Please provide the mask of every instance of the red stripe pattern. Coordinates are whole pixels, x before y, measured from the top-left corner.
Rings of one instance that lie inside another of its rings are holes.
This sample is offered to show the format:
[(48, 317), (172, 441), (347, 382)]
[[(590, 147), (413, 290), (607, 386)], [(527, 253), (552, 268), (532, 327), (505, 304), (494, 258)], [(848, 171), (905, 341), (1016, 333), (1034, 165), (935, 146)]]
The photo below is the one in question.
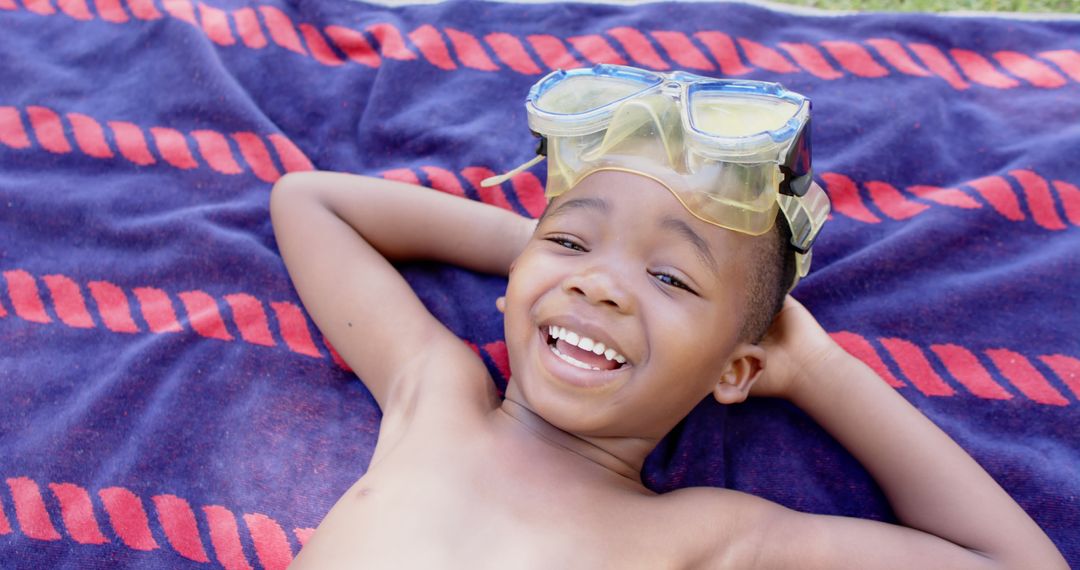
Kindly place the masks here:
[(417, 47), (426, 60), (437, 67), (444, 70), (453, 70), (457, 68), (438, 29), (430, 25), (423, 25), (409, 34), (409, 38)]
[(252, 537), (258, 559), (262, 566), (268, 570), (286, 570), (293, 557), (287, 536), (284, 531), (276, 521), (262, 514), (245, 514), (243, 517)]
[(285, 302), (272, 302), (271, 306), (277, 318), (282, 336), (289, 349), (297, 353), (321, 359), (322, 355), (313, 342), (306, 318), (300, 308), (293, 303)]
[(933, 369), (922, 350), (914, 344), (906, 340), (894, 338), (883, 338), (879, 340), (898, 365), (901, 371), (912, 383), (915, 387), (928, 396), (952, 396), (954, 392)]
[(618, 27), (608, 30), (608, 34), (615, 38), (629, 55), (636, 65), (658, 70), (667, 70), (671, 67), (660, 55), (652, 45), (648, 38), (639, 30), (628, 27)]
[(89, 494), (84, 488), (68, 483), (52, 483), (48, 486), (53, 492), (60, 504), (61, 514), (64, 525), (73, 540), (81, 544), (103, 544), (110, 541), (102, 534), (94, 513)]
[(29, 139), (19, 112), (16, 108), (8, 106), (2, 106), (0, 109), (0, 143), (15, 149), (23, 149), (31, 146)]
[(150, 131), (153, 136), (159, 153), (166, 162), (175, 168), (186, 170), (198, 167), (198, 163), (192, 155), (190, 148), (183, 134), (174, 129), (163, 127), (151, 127)]
[(66, 136), (59, 116), (52, 110), (44, 107), (34, 106), (28, 106), (27, 111), (35, 136), (43, 148), (50, 152), (58, 154), (65, 154), (71, 152), (72, 148)]
[[(221, 174), (234, 175), (249, 172), (264, 182), (273, 183), (285, 172), (314, 170), (312, 163), (292, 141), (278, 133), (263, 135), (247, 132), (224, 133), (205, 129), (185, 133), (166, 126), (142, 127), (126, 121), (105, 121), (108, 131), (102, 125), (102, 121), (80, 113), (66, 113), (66, 117), (74, 136), (78, 151), (92, 158), (104, 160), (115, 160), (115, 155), (106, 135), (110, 131), (120, 155), (137, 166), (149, 166), (162, 163), (176, 169), (189, 170), (205, 165)], [(22, 151), (35, 146), (28, 136), (21, 113), (26, 114), (38, 145), (43, 149), (54, 154), (71, 154), (74, 150), (66, 134), (64, 121), (56, 111), (42, 106), (27, 106), (24, 110), (14, 107), (0, 107), (0, 145)], [(155, 154), (148, 143), (147, 130), (154, 144)], [(235, 148), (230, 144), (229, 137), (236, 144)]]
[[(876, 339), (895, 366), (890, 367), (870, 339), (849, 331), (842, 331), (829, 334), (845, 350), (868, 365), (891, 386), (902, 389), (906, 385), (901, 379), (906, 380), (922, 394), (932, 397), (956, 397), (958, 387), (978, 398), (992, 400), (1030, 401), (1038, 404), (1058, 406), (1074, 405), (1080, 394), (1080, 359), (1064, 355), (1044, 355), (1037, 358), (1049, 367), (1072, 396), (1071, 400), (1066, 396), (1066, 392), (1056, 387), (1049, 376), (1039, 371), (1028, 357), (1018, 352), (1002, 348), (994, 348), (981, 351), (982, 357), (976, 351), (953, 344), (934, 344), (924, 348), (909, 340), (896, 338), (880, 338)], [(932, 358), (940, 362), (942, 374), (935, 368)], [(1022, 399), (1014, 398), (1014, 392), (1023, 395)]]
[(93, 281), (87, 284), (92, 296), (97, 303), (98, 311), (106, 327), (113, 332), (130, 333), (139, 333), (139, 328), (133, 320), (127, 296), (123, 290), (114, 284), (102, 281)]
[(477, 38), (466, 32), (446, 27), (445, 32), (449, 38), (458, 57), (464, 66), (475, 69), (486, 71), (497, 71), (498, 67), (487, 54)]
[(16, 315), (25, 320), (40, 323), (49, 323), (53, 320), (46, 314), (43, 302), (34, 278), (28, 272), (21, 270), (11, 270), (3, 273), (8, 285), (8, 294)]
[(232, 13), (236, 24), (237, 32), (246, 47), (253, 49), (261, 49), (267, 46), (267, 41), (255, 12), (251, 7), (243, 7)]
[(10, 534), (13, 532), (9, 521), (7, 516), (4, 511), (4, 502), (0, 499), (0, 535)]
[(300, 24), (299, 27), (301, 32), (311, 51), (312, 55), (319, 63), (329, 66), (339, 66), (344, 64), (344, 60), (336, 54), (316, 27), (308, 24)]
[(265, 311), (260, 301), (250, 295), (239, 293), (224, 296), (231, 308), (234, 319), (244, 341), (264, 346), (272, 346), (276, 344), (270, 332)]
[(152, 535), (149, 526), (149, 521), (140, 498), (128, 489), (116, 487), (99, 490), (99, 495), (109, 517), (110, 522), (114, 530), (124, 544), (132, 549), (148, 551), (158, 549), (159, 545)]
[[(249, 344), (270, 347), (284, 346), (292, 352), (313, 358), (326, 359), (330, 357), (316, 347), (308, 317), (297, 304), (285, 301), (269, 302), (274, 319), (267, 313), (265, 302), (247, 293), (232, 293), (218, 299), (201, 290), (186, 291), (173, 294), (154, 287), (136, 287), (129, 290), (111, 282), (98, 280), (81, 285), (69, 276), (54, 274), (36, 277), (24, 270), (16, 269), (2, 272), (7, 284), (8, 300), (19, 318), (36, 323), (53, 323), (40, 290), (39, 279), (44, 282), (49, 292), (50, 307), (64, 326), (80, 329), (91, 329), (103, 325), (107, 330), (120, 333), (138, 333), (144, 331), (135, 319), (137, 313), (146, 324), (146, 329), (153, 334), (194, 333), (202, 337), (222, 341), (237, 341), (231, 330), (239, 331), (240, 340)], [(88, 290), (94, 303), (87, 303), (83, 290)], [(178, 317), (178, 306), (183, 312), (184, 317)]]
[(680, 32), (674, 31), (653, 31), (651, 34), (667, 53), (678, 67), (691, 70), (710, 71), (715, 69), (714, 65), (709, 61), (705, 54), (694, 45), (688, 36)]
[(878, 354), (871, 343), (866, 339), (854, 333), (842, 331), (829, 334), (840, 347), (866, 364), (889, 385), (895, 388), (903, 387), (907, 385), (895, 377)]
[[(206, 505), (199, 510), (204, 518), (201, 525), (194, 510), (186, 499), (170, 494), (153, 495), (148, 502), (127, 488), (117, 486), (101, 489), (93, 495), (84, 487), (71, 483), (51, 483), (47, 485), (59, 505), (59, 516), (46, 505), (37, 481), (20, 476), (6, 479), (10, 495), (10, 503), (0, 496), (0, 504), (13, 504), (15, 508), (14, 526), (9, 521), (0, 507), (0, 535), (18, 532), (33, 540), (58, 541), (68, 538), (81, 545), (98, 545), (112, 542), (102, 530), (107, 528), (128, 548), (141, 551), (162, 550), (163, 555), (178, 555), (190, 561), (210, 564), (212, 555), (226, 569), (253, 570), (254, 564), (241, 542), (241, 529), (232, 510), (220, 505)], [(314, 531), (310, 526), (292, 527), (293, 540), (277, 520), (260, 513), (244, 514), (243, 518), (261, 568), (284, 570)], [(151, 516), (156, 516), (157, 526), (151, 527)], [(62, 535), (58, 529), (57, 521), (66, 534)], [(149, 513), (144, 505), (153, 505)], [(170, 566), (167, 559), (159, 563)], [(94, 505), (95, 495), (101, 502)], [(178, 558), (171, 565), (182, 562)]]
[(87, 310), (84, 298), (78, 285), (68, 277), (61, 275), (47, 275), (42, 278), (46, 283), (51, 294), (56, 312), (61, 321), (67, 326), (77, 328), (94, 328), (93, 320)]
[[(378, 22), (362, 30), (333, 24), (320, 28), (310, 23), (297, 23), (281, 9), (268, 5), (227, 10), (199, 2), (197, 8), (188, 0), (96, 0), (97, 17), (116, 24), (130, 21), (125, 6), (137, 20), (161, 19), (163, 13), (194, 26), (222, 49), (265, 49), (269, 42), (300, 57), (308, 57), (320, 64), (335, 67), (350, 62), (377, 68), (384, 58), (401, 61), (421, 61), (448, 72), (463, 67), (488, 71), (503, 69), (532, 76), (544, 72), (524, 47), (530, 45), (546, 69), (578, 67), (583, 63), (632, 63), (657, 70), (680, 68), (708, 71), (719, 68), (724, 75), (741, 75), (756, 69), (782, 74), (804, 72), (827, 81), (848, 77), (863, 79), (884, 78), (896, 72), (907, 76), (942, 80), (954, 89), (963, 90), (975, 85), (995, 89), (1011, 89), (1022, 85), (1052, 90), (1080, 80), (1080, 52), (1071, 49), (1049, 50), (1032, 55), (1008, 50), (988, 54), (962, 48), (945, 50), (928, 43), (906, 43), (884, 38), (826, 40), (816, 43), (781, 42), (774, 46), (712, 30), (698, 31), (692, 39), (681, 32), (639, 29), (620, 25), (603, 33), (563, 38), (539, 33), (522, 38), (502, 32), (490, 32), (483, 39), (495, 54), (492, 59), (478, 38), (460, 30), (421, 24), (412, 30), (402, 30), (389, 22)], [(61, 14), (79, 21), (95, 19), (83, 0), (60, 0)], [(28, 0), (23, 3), (28, 12), (53, 16), (58, 11), (46, 0)], [(19, 9), (13, 1), (7, 9)]]
[(210, 538), (219, 562), (228, 570), (253, 570), (244, 553), (239, 537), (239, 533), (235, 515), (224, 507), (216, 505), (204, 506), (203, 511), (208, 521)]
[(155, 163), (156, 161), (149, 151), (143, 131), (137, 126), (131, 123), (122, 121), (111, 121), (107, 124), (112, 130), (122, 156), (134, 164), (141, 166), (147, 166)]
[(168, 294), (159, 289), (148, 287), (141, 287), (133, 289), (141, 309), (143, 318), (147, 323), (151, 333), (176, 333), (182, 331), (173, 306)]
[(985, 352), (1009, 381), (1021, 392), (1030, 399), (1039, 403), (1060, 406), (1068, 405), (1068, 400), (1048, 382), (1046, 378), (1041, 374), (1025, 356), (1007, 349), (992, 349)]
[(1030, 170), (1013, 170), (1008, 172), (1011, 179), (1001, 176), (988, 176), (960, 183), (951, 188), (921, 185), (913, 185), (901, 189), (881, 181), (867, 181), (859, 183), (842, 174), (826, 172), (821, 174), (823, 185), (831, 200), (834, 213), (863, 223), (876, 224), (886, 219), (901, 221), (932, 211), (938, 206), (969, 210), (987, 209), (1013, 222), (1030, 222), (1043, 229), (1053, 231), (1064, 231), (1070, 226), (1080, 226), (1080, 193), (1072, 183), (1058, 180), (1049, 181), (1038, 173)]
[(198, 528), (195, 516), (188, 502), (182, 498), (166, 494), (154, 496), (152, 500), (156, 508), (161, 526), (169, 543), (181, 556), (197, 562), (209, 562)]
[[(870, 52), (857, 43), (844, 41), (824, 41), (820, 43), (846, 70), (859, 77), (873, 78), (882, 77), (890, 74), (889, 70), (875, 61)], [(889, 61), (886, 56), (885, 61)]]
[[(1080, 394), (1080, 358), (1059, 354), (1028, 356), (1010, 349), (995, 347), (980, 352), (953, 344), (934, 344), (922, 347), (907, 339), (887, 338), (869, 339), (848, 330), (829, 333), (841, 347), (867, 364), (889, 385), (899, 389), (910, 385), (926, 396), (939, 397), (965, 393), (986, 400), (1014, 400), (1016, 394), (1024, 396), (1021, 400), (1056, 406), (1070, 405)], [(271, 347), (283, 346), (293, 353), (329, 361), (346, 371), (351, 371), (348, 366), (324, 339), (325, 351), (317, 347), (307, 317), (299, 306), (291, 302), (269, 302), (274, 319), (265, 310), (266, 303), (247, 293), (229, 294), (219, 300), (204, 291), (187, 291), (176, 294), (188, 318), (177, 318), (171, 295), (160, 288), (142, 287), (134, 290), (136, 303), (152, 334), (193, 332), (205, 338), (221, 341), (236, 341), (231, 329), (239, 331), (241, 339), (248, 344)], [(103, 281), (91, 281), (87, 287), (103, 299), (98, 305), (100, 322), (115, 332), (139, 332), (127, 304), (128, 292), (117, 285)], [(36, 323), (47, 312), (38, 292), (37, 279), (23, 269), (3, 272), (9, 283), (9, 299), (18, 317)], [(503, 341), (495, 341), (476, 348), (505, 380), (509, 377), (509, 362)], [(72, 278), (53, 274), (40, 278), (71, 290), (60, 295), (73, 295), (81, 287)], [(454, 173), (426, 166), (422, 173), (432, 178), (447, 177), (459, 184)], [(22, 500), (31, 519), (36, 521), (31, 494)], [(120, 497), (114, 501), (118, 509), (133, 509), (131, 501)], [(53, 295), (53, 308), (59, 316), (66, 313), (57, 307), (58, 297)], [(136, 544), (146, 544), (136, 533), (128, 537)], [(1050, 373), (1039, 371), (1034, 362), (1044, 363)], [(505, 209), (511, 206), (504, 195), (499, 201)], [(60, 319), (63, 324), (77, 329), (82, 327)], [(116, 326), (120, 321), (129, 323), (126, 327)], [(90, 325), (96, 327), (87, 309)], [(472, 177), (479, 178), (482, 172), (474, 172)], [(18, 284), (14, 291), (10, 285), (13, 281)], [(17, 302), (13, 295), (23, 297)], [(227, 305), (231, 311), (221, 311)]]
[[(832, 200), (834, 212), (863, 223), (879, 224), (883, 219), (905, 220), (942, 206), (974, 210), (987, 206), (1010, 221), (1021, 222), (1029, 220), (1024, 208), (1031, 212), (1031, 221), (1044, 229), (1057, 231), (1080, 225), (1080, 195), (1074, 184), (1059, 180), (1050, 181), (1031, 170), (1017, 169), (1008, 172), (1019, 188), (1015, 188), (1009, 179), (995, 175), (959, 183), (953, 188), (919, 185), (898, 188), (881, 181), (866, 181), (861, 184), (840, 173), (821, 173), (821, 179)], [(231, 135), (240, 151), (237, 157), (223, 133), (206, 130), (190, 132), (202, 158), (210, 167), (222, 174), (233, 175), (249, 170), (262, 181), (273, 182), (284, 172), (313, 170), (312, 162), (288, 138), (276, 133), (263, 137), (250, 132), (238, 132)], [(198, 164), (183, 133), (167, 127), (150, 127), (164, 163), (179, 169), (197, 168)], [(142, 129), (130, 123), (109, 121), (122, 155), (136, 164), (146, 165), (156, 163), (146, 144)], [(68, 115), (82, 151), (96, 158), (112, 157), (111, 150), (95, 128), (100, 129), (99, 122), (89, 117), (72, 113)], [(71, 153), (59, 115), (43, 107), (27, 107), (32, 124), (36, 113), (40, 140), (52, 140), (46, 150), (56, 152), (65, 147)], [(0, 142), (14, 149), (23, 150), (32, 145), (26, 136), (19, 110), (12, 107), (0, 107)], [(543, 199), (535, 190), (540, 184), (524, 183), (520, 177), (513, 182), (520, 213), (536, 216), (542, 209)], [(460, 172), (475, 188), (481, 200), (504, 207), (511, 207), (502, 188), (480, 188), (478, 172), (491, 173), (483, 167), (467, 167)], [(460, 184), (441, 174), (429, 176), (433, 187), (455, 193)], [(412, 183), (420, 183), (415, 173), (403, 169), (400, 179)], [(529, 194), (523, 194), (518, 188), (528, 188)]]
[(843, 77), (843, 74), (836, 70), (831, 65), (813, 45), (804, 43), (780, 43), (779, 46), (790, 54), (796, 63), (806, 71), (819, 78), (827, 80), (834, 80)]
[(992, 63), (980, 54), (969, 50), (953, 49), (949, 51), (954, 60), (968, 77), (973, 81), (986, 86), (1002, 89), (1009, 89), (1019, 86), (1019, 82), (1000, 72), (994, 67)]
[(958, 90), (967, 90), (971, 85), (961, 77), (947, 56), (938, 48), (932, 44), (915, 43), (908, 46), (931, 72), (945, 80), (949, 85)]
[(100, 124), (91, 117), (77, 113), (68, 113), (67, 117), (72, 126), (77, 144), (82, 152), (94, 158), (103, 159), (113, 158), (114, 154), (105, 139), (104, 131)]
[(36, 482), (26, 477), (16, 477), (5, 480), (11, 492), (17, 522), (23, 534), (33, 539), (47, 541), (55, 541), (61, 539), (49, 516), (39, 488)]
[(738, 38), (738, 45), (743, 49), (750, 64), (772, 72), (784, 74), (797, 72), (799, 69), (775, 49), (756, 42), (747, 38)]
[[(93, 19), (93, 15), (89, 11), (88, 7), (85, 0), (57, 0), (57, 5), (63, 13), (77, 20), (89, 20)], [(13, 0), (6, 0), (12, 2), (9, 9), (16, 9)]]
[(941, 361), (952, 376), (958, 380), (969, 392), (978, 397), (986, 399), (1011, 399), (1012, 395), (993, 379), (986, 369), (970, 351), (963, 347), (952, 344), (932, 345), (930, 348)]

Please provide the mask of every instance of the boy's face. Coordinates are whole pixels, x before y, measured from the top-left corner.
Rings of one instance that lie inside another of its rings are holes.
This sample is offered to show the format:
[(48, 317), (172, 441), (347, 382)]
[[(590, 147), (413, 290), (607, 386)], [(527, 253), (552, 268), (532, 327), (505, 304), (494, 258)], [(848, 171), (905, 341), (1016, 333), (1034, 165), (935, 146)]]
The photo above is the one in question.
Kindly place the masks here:
[[(645, 177), (620, 171), (599, 171), (553, 202), (511, 271), (505, 306), (505, 329), (513, 376), (507, 393), (556, 427), (582, 436), (661, 438), (709, 392), (744, 395), (764, 360), (760, 348), (739, 341), (738, 334), (746, 314), (748, 267), (755, 250), (753, 238), (696, 220), (663, 186)], [(622, 365), (552, 335), (554, 326), (603, 344), (627, 359)]]

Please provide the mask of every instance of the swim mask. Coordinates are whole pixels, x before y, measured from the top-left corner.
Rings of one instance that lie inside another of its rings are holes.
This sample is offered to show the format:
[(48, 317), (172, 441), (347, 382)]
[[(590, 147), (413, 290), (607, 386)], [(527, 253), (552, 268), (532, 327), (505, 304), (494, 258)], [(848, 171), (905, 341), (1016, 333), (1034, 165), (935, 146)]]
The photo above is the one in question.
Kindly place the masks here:
[(626, 66), (600, 64), (591, 68), (554, 71), (532, 86), (526, 102), (529, 128), (541, 141), (536, 158), (508, 173), (485, 181), (486, 185), (498, 184), (548, 157), (546, 197), (550, 200), (569, 190), (589, 174), (602, 170), (628, 171), (651, 178), (666, 187), (696, 218), (721, 227), (750, 235), (762, 235), (772, 228), (778, 208), (787, 220), (796, 257), (796, 274), (791, 287), (810, 270), (811, 248), (830, 210), (829, 199), (819, 187), (811, 185), (810, 100), (775, 83), (745, 80), (715, 79), (679, 71), (663, 74)]

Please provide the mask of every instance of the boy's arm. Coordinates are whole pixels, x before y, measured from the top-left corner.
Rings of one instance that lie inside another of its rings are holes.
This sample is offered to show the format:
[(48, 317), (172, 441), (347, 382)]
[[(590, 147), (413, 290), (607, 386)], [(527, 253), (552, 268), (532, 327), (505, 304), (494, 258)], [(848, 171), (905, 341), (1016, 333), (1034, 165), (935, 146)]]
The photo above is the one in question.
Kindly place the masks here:
[(412, 185), (368, 177), (325, 172), (291, 173), (275, 183), (271, 198), (271, 213), (278, 246), (300, 298), (318, 327), (367, 386), (384, 412), (415, 393), (412, 382), (437, 373), (436, 388), (460, 391), (463, 381), (469, 395), (483, 395), (492, 389), (482, 362), (429, 312), (389, 261), (427, 259), (456, 264), (473, 270), (504, 275), (532, 233), (535, 221), (497, 208)]
[(765, 372), (752, 394), (786, 397), (809, 414), (859, 460), (879, 484), (904, 527), (857, 519), (803, 514), (778, 507), (763, 508), (762, 553), (804, 567), (897, 567), (1068, 568), (1063, 558), (1044, 532), (963, 449), (860, 361), (838, 347), (803, 306), (790, 297), (762, 346), (769, 352)]

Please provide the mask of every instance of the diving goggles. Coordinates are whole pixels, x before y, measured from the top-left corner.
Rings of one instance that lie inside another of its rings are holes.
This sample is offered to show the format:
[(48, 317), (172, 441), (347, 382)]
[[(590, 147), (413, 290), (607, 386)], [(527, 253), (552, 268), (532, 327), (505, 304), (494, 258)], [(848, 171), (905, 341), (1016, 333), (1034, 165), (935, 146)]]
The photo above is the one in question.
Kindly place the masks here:
[(548, 157), (546, 197), (550, 200), (569, 190), (589, 174), (602, 170), (625, 170), (649, 177), (664, 185), (697, 219), (752, 236), (770, 231), (779, 209), (787, 220), (796, 257), (796, 282), (809, 271), (812, 246), (830, 210), (829, 200), (820, 187), (811, 185), (810, 100), (775, 83), (709, 78), (680, 71), (660, 73), (625, 66), (601, 64), (596, 67), (554, 71), (532, 86), (526, 102), (530, 131), (541, 139), (537, 157), (508, 173), (485, 181), (486, 185), (498, 184)]

